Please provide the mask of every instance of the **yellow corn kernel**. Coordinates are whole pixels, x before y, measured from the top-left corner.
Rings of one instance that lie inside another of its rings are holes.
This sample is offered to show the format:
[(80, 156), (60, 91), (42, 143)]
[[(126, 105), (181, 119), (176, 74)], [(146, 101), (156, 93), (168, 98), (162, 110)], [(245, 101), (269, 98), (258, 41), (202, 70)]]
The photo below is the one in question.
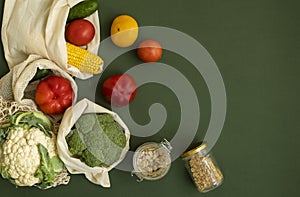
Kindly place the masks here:
[(93, 53), (89, 51), (79, 47), (67, 42), (67, 46), (68, 64), (69, 64), (76, 67), (82, 72), (93, 74), (99, 74), (102, 70), (103, 61), (100, 57)]

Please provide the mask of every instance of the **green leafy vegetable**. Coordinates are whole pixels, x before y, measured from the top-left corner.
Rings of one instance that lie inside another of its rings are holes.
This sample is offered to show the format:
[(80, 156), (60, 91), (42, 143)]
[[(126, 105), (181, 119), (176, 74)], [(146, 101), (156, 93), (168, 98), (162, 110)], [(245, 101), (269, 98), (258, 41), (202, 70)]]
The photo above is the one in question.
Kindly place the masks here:
[(5, 125), (1, 125), (4, 127), (0, 128), (0, 144), (4, 141), (9, 131), (9, 126), (5, 127), (3, 126)]
[(14, 179), (11, 178), (9, 173), (8, 172), (8, 167), (6, 166), (0, 166), (0, 173), (1, 175), (4, 179), (8, 179), (11, 183), (15, 185), (15, 183)]
[(15, 113), (9, 117), (10, 121), (10, 123), (15, 124), (16, 124), (16, 120), (18, 116), (24, 113), (27, 113), (25, 112), (19, 111)]
[(42, 180), (42, 182), (38, 185), (43, 189), (44, 189), (52, 185), (57, 176), (57, 174), (63, 170), (63, 164), (61, 160), (56, 156), (52, 158), (50, 158), (48, 151), (42, 144), (38, 144), (38, 148), (41, 160), (41, 163), (39, 167), (36, 171), (35, 173), (35, 177), (36, 177)]
[[(21, 111), (9, 116), (9, 121), (0, 126), (0, 175), (17, 186), (30, 186), (35, 185), (42, 189), (46, 189), (52, 186), (57, 180), (58, 175), (64, 170), (64, 164), (59, 158), (56, 153), (50, 158), (48, 150), (55, 151), (54, 144), (55, 146), (55, 138), (51, 138), (53, 134), (51, 130), (52, 125), (50, 120), (43, 114), (36, 112), (25, 112)], [(24, 162), (26, 163), (31, 161), (31, 156), (34, 157), (31, 153), (29, 158), (19, 159), (15, 160), (10, 158), (15, 158), (22, 153), (32, 151), (31, 145), (27, 141), (29, 135), (30, 139), (33, 143), (38, 143), (37, 147), (39, 155), (34, 155), (40, 159), (40, 161), (35, 160), (26, 167), (28, 168), (22, 167)], [(3, 150), (13, 146), (15, 148), (4, 154)], [(39, 166), (34, 174), (29, 169), (35, 168), (38, 164)], [(51, 139), (40, 138), (41, 135), (50, 137)], [(14, 171), (14, 178), (9, 177), (13, 171)], [(40, 180), (32, 179), (33, 176), (38, 178)], [(34, 127), (38, 129), (28, 130)], [(19, 137), (16, 142), (16, 135)]]
[(45, 133), (48, 137), (52, 137), (51, 130), (51, 123), (49, 119), (44, 115), (40, 113), (36, 112), (20, 112), (22, 113), (17, 113), (12, 116), (11, 120), (12, 124), (16, 125), (20, 125), (32, 127), (36, 127), (38, 128)]
[(62, 172), (64, 168), (64, 164), (63, 163), (58, 156), (53, 156), (51, 159), (51, 161), (54, 172), (58, 173)]
[(9, 122), (8, 122), (4, 124), (0, 125), (0, 142), (3, 142), (5, 139), (10, 130), (14, 128), (15, 127), (22, 127), (27, 130), (32, 127), (34, 127), (38, 128), (45, 133), (48, 137), (52, 137), (52, 133), (50, 132), (52, 128), (52, 125), (49, 119), (44, 115), (40, 113), (36, 112), (25, 112), (19, 111), (9, 117)]
[(52, 136), (51, 129), (52, 131), (52, 125), (49, 119), (44, 115), (40, 113), (36, 112), (16, 112), (16, 113), (10, 116), (9, 119), (9, 123), (4, 124), (0, 126), (0, 142), (5, 138), (9, 131), (11, 129), (17, 126), (22, 127), (28, 130), (29, 128), (34, 127), (38, 128), (45, 133), (45, 135), (51, 138)]
[(10, 179), (10, 176), (8, 172), (8, 168), (5, 166), (0, 166), (0, 172), (1, 176), (5, 179)]

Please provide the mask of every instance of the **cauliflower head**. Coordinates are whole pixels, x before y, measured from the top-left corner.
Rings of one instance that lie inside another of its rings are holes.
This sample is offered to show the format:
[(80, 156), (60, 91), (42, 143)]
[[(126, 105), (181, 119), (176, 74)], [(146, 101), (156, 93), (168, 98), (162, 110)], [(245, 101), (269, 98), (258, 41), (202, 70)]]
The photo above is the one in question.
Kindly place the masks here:
[(57, 155), (56, 144), (56, 135), (51, 130), (51, 123), (47, 117), (36, 112), (19, 112), (10, 117), (10, 122), (4, 127), (0, 128), (0, 173), (2, 177), (8, 179), (17, 186), (37, 186), (43, 190), (61, 183), (58, 183), (57, 180), (62, 178), (61, 175), (65, 169), (64, 165)]
[(15, 182), (16, 185), (21, 186), (32, 186), (41, 182), (40, 178), (36, 178), (35, 174), (40, 165), (40, 160), (41, 160), (38, 148), (38, 144), (42, 144), (43, 146), (47, 148), (50, 157), (56, 156), (55, 141), (56, 140), (54, 134), (52, 138), (50, 138), (43, 133), (40, 129), (33, 127), (28, 130), (25, 130), (21, 127), (17, 127), (9, 132), (5, 141), (2, 145), (2, 153), (0, 159), (0, 165), (6, 168), (7, 171), (10, 176)]

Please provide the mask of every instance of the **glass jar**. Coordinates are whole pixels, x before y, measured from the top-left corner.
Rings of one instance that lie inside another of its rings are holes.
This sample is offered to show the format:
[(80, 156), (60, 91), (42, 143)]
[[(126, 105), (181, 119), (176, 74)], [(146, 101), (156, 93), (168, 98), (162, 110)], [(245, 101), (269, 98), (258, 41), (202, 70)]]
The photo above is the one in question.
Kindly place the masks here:
[(206, 149), (207, 145), (206, 143), (202, 143), (202, 144), (193, 149), (190, 150), (182, 154), (181, 157), (185, 162), (185, 165), (194, 183), (199, 191), (204, 193), (214, 189), (218, 187), (218, 186), (222, 184), (224, 177), (213, 156), (212, 153), (208, 153)]
[(170, 168), (171, 164), (171, 158), (170, 153), (172, 148), (170, 143), (165, 139), (163, 139), (162, 142), (158, 143), (154, 142), (149, 142), (145, 143), (138, 147), (133, 156), (133, 166), (134, 170), (132, 171), (132, 175), (136, 175), (138, 178), (137, 182), (138, 181), (140, 182), (144, 180), (156, 180), (160, 179), (166, 175)]

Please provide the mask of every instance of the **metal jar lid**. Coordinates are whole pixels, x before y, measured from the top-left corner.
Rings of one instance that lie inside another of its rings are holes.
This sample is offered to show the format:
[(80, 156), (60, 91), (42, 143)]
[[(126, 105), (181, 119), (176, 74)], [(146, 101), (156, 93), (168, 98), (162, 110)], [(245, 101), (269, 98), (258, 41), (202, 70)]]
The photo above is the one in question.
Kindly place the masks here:
[(204, 150), (207, 146), (207, 145), (204, 141), (203, 143), (196, 147), (192, 149), (187, 151), (180, 155), (182, 156), (179, 157), (183, 158), (183, 159), (199, 153)]

